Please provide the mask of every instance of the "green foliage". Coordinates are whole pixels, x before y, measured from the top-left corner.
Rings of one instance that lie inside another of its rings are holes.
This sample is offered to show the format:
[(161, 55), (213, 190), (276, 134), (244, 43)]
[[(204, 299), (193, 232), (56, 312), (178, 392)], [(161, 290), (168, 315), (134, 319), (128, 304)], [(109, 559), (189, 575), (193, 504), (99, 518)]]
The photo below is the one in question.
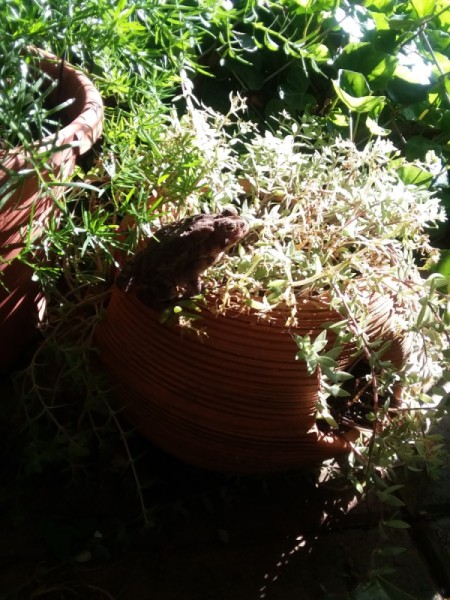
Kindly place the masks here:
[[(201, 76), (196, 80), (196, 92), (209, 105), (226, 110), (226, 96), (223, 90), (237, 92), (247, 97), (251, 116), (265, 123), (272, 114), (286, 110), (296, 117), (306, 114), (320, 115), (328, 124), (354, 140), (363, 142), (372, 135), (389, 136), (396, 146), (408, 152), (414, 142), (415, 158), (425, 159), (426, 152), (433, 150), (441, 164), (433, 174), (432, 183), (439, 182), (437, 190), (443, 198), (448, 181), (445, 175), (445, 166), (450, 157), (447, 126), (450, 103), (450, 59), (449, 10), (446, 1), (420, 2), (386, 2), (338, 3), (330, 0), (322, 2), (237, 2), (226, 23), (219, 29), (214, 43), (210, 45), (207, 37), (202, 57), (214, 79)], [(448, 229), (444, 228), (435, 242), (446, 246), (445, 236)]]
[[(399, 378), (411, 403), (420, 393), (421, 403), (429, 400), (422, 386), (442, 373), (448, 325), (445, 315), (447, 277), (435, 274), (425, 281), (413, 259), (416, 251), (432, 266), (437, 254), (429, 245), (424, 229), (443, 218), (441, 207), (427, 188), (403, 182), (402, 171), (410, 166), (387, 141), (377, 140), (359, 151), (353, 143), (326, 134), (312, 121), (296, 122), (286, 116), (264, 135), (241, 117), (245, 106), (236, 98), (228, 115), (195, 108), (195, 100), (187, 90), (184, 98), (189, 111), (184, 115), (147, 113), (141, 116), (145, 128), (130, 128), (126, 111), (111, 121), (107, 133), (111, 148), (90, 174), (91, 185), (97, 181), (102, 193), (99, 197), (90, 190), (73, 190), (60, 205), (61, 216), (50, 224), (43, 244), (47, 255), (60, 259), (58, 273), (64, 278), (69, 292), (57, 297), (55, 321), (65, 320), (62, 311), (99, 301), (93, 290), (105, 299), (117, 259), (120, 263), (157, 226), (199, 211), (219, 210), (232, 202), (251, 226), (251, 234), (236, 252), (228, 255), (205, 276), (206, 289), (216, 300), (216, 308), (225, 312), (230, 306), (259, 312), (263, 319), (279, 306), (288, 306), (287, 323), (296, 324), (296, 306), (305, 294), (315, 294), (318, 299), (326, 296), (343, 320), (326, 327), (317, 339), (295, 336), (299, 348), (297, 359), (306, 361), (309, 373), (319, 372), (321, 384), (319, 414), (333, 429), (340, 426), (330, 409), (329, 399), (350, 397), (347, 384), (352, 375), (339, 367), (338, 362), (342, 344), (352, 342), (370, 366), (370, 381), (380, 399), (366, 416), (366, 425), (371, 432), (380, 423), (390, 433), (373, 437), (369, 445), (363, 435), (359, 456), (367, 452), (377, 468), (388, 466), (400, 451), (405, 459), (404, 439), (421, 442), (422, 428), (420, 413), (417, 440), (411, 434), (411, 427), (417, 427), (413, 418), (401, 436), (397, 430), (397, 416), (387, 400)], [(373, 294), (397, 292), (401, 309), (393, 330), (414, 333), (416, 358), (401, 374), (381, 356), (386, 347), (382, 340), (368, 338), (363, 332), (370, 316), (368, 298)], [(52, 295), (54, 274), (43, 268), (36, 273)], [(374, 482), (357, 480), (360, 491)], [(333, 347), (329, 347), (329, 330), (337, 338)], [(135, 149), (137, 145), (146, 152), (136, 160)], [(392, 431), (400, 445), (391, 443)], [(416, 161), (418, 168), (428, 167)]]
[(390, 582), (380, 575), (381, 576), (374, 577), (372, 581), (362, 584), (349, 596), (348, 600), (415, 600), (415, 598), (408, 593), (405, 592)]
[[(448, 359), (448, 256), (444, 253), (439, 264), (424, 229), (429, 226), (447, 244), (437, 194), (450, 215), (450, 204), (445, 166), (450, 156), (450, 12), (444, 0), (368, 0), (358, 3), (333, 0), (238, 0), (234, 2), (195, 0), (188, 2), (85, 0), (0, 0), (0, 133), (3, 148), (41, 138), (55, 126), (53, 113), (38, 113), (35, 93), (43, 83), (22, 51), (30, 44), (46, 48), (90, 73), (107, 105), (103, 142), (85, 162), (80, 161), (67, 195), (57, 203), (43, 240), (28, 239), (21, 259), (31, 264), (49, 302), (44, 331), (45, 341), (22, 379), (28, 438), (24, 459), (28, 472), (39, 472), (52, 463), (81, 471), (87, 457), (107, 451), (110, 438), (118, 433), (128, 454), (128, 432), (123, 430), (108, 383), (98, 376), (91, 334), (104, 307), (117, 268), (157, 226), (198, 211), (216, 211), (233, 202), (251, 225), (254, 243), (245, 244), (208, 274), (206, 284), (221, 298), (223, 310), (240, 295), (249, 310), (257, 310), (264, 317), (278, 305), (288, 304), (294, 324), (296, 298), (305, 293), (328, 294), (343, 320), (315, 338), (297, 336), (298, 356), (320, 380), (318, 416), (328, 430), (341, 428), (335, 402), (347, 403), (352, 375), (337, 364), (340, 345), (352, 340), (369, 368), (364, 376), (374, 398), (347, 466), (349, 478), (360, 494), (375, 490), (388, 510), (381, 530), (404, 528), (394, 466), (436, 474), (440, 463), (440, 442), (428, 433), (430, 423), (447, 409), (442, 388), (424, 389), (424, 382), (436, 381)], [(383, 344), (363, 336), (366, 298), (354, 282), (363, 275), (373, 290), (386, 291), (391, 282), (372, 265), (384, 265), (389, 257), (391, 275), (412, 309), (398, 325), (414, 335), (417, 360), (399, 373), (382, 358)], [(354, 597), (402, 597), (380, 575)], [(394, 406), (393, 391), (400, 378), (404, 386), (406, 409)], [(423, 282), (415, 258), (442, 274)], [(147, 518), (133, 456), (127, 454), (144, 514)], [(335, 346), (326, 343), (330, 332), (337, 337)], [(242, 103), (229, 93), (238, 92), (247, 99)]]
[[(46, 136), (50, 135), (58, 126), (55, 114), (63, 108), (62, 104), (52, 108), (45, 108), (46, 99), (59, 82), (50, 80), (47, 75), (39, 70), (36, 59), (32, 56), (17, 56), (11, 61), (11, 52), (18, 52), (18, 48), (12, 48), (3, 38), (0, 43), (0, 151), (5, 151), (18, 145), (22, 145), (29, 148), (33, 141), (41, 141)], [(27, 119), (23, 119), (23, 115), (27, 115)]]
[[(76, 3), (66, 0), (62, 2), (2, 0), (2, 37), (15, 53), (29, 44), (42, 46), (89, 71), (110, 108), (128, 112), (130, 121), (142, 114), (142, 97), (154, 96), (154, 103), (168, 100), (179, 88), (184, 71), (193, 78), (196, 95), (208, 105), (228, 112), (230, 92), (239, 92), (247, 97), (249, 116), (263, 123), (284, 109), (296, 117), (311, 113), (355, 141), (364, 141), (372, 135), (389, 136), (408, 157), (424, 160), (427, 152), (433, 152), (438, 160), (430, 181), (443, 198), (447, 183), (444, 172), (450, 153), (447, 140), (450, 109), (450, 64), (449, 11), (443, 0), (432, 2), (338, 2), (331, 0), (308, 2), (239, 1), (232, 3), (203, 0), (183, 4), (144, 0), (139, 3), (84, 0)], [(444, 226), (434, 237), (444, 247), (446, 230)]]
[(30, 44), (44, 48), (89, 71), (102, 92), (116, 102), (138, 97), (140, 91), (157, 87), (159, 96), (164, 95), (164, 87), (173, 91), (173, 86), (182, 68), (200, 69), (197, 59), (199, 45), (205, 36), (210, 35), (209, 29), (225, 19), (225, 12), (221, 5), (213, 0), (204, 0), (187, 4), (163, 3), (156, 0), (144, 0), (136, 4), (125, 0), (113, 3), (109, 0), (73, 2), (69, 0), (58, 2), (41, 0), (36, 2), (21, 2), (14, 0), (3, 0), (4, 29), (6, 34), (17, 49)]

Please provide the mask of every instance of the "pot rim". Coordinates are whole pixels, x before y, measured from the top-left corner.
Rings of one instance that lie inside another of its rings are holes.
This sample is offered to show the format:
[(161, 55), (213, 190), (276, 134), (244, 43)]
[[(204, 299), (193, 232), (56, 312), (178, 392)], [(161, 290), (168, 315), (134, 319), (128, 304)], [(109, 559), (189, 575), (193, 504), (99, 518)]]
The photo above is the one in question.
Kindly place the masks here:
[[(54, 150), (53, 156), (60, 151), (69, 147), (76, 155), (82, 154), (87, 151), (100, 136), (103, 129), (104, 110), (101, 95), (89, 77), (80, 70), (49, 52), (39, 48), (29, 47), (30, 54), (33, 54), (40, 58), (39, 67), (52, 77), (52, 72), (60, 69), (62, 64), (63, 73), (70, 78), (74, 85), (78, 85), (77, 89), (83, 89), (84, 98), (81, 112), (65, 126), (58, 131), (45, 137), (40, 144), (36, 141), (35, 148), (37, 153), (43, 153)], [(0, 175), (0, 182), (10, 176), (8, 170), (17, 170), (29, 165), (29, 161), (22, 145), (0, 153), (1, 164)]]

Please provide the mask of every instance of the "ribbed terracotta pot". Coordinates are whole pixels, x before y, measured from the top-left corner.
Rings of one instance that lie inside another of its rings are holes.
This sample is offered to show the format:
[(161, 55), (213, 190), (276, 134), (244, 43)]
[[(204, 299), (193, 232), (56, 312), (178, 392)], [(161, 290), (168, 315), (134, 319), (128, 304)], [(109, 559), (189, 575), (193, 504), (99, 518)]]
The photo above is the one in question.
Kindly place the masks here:
[[(21, 179), (19, 185), (14, 188), (14, 192), (0, 211), (0, 372), (9, 367), (34, 333), (38, 318), (39, 305), (42, 299), (37, 283), (32, 280), (33, 271), (15, 258), (23, 247), (23, 236), (38, 235), (49, 214), (55, 209), (54, 201), (50, 194), (42, 190), (39, 177), (48, 182), (52, 176), (58, 181), (65, 182), (74, 170), (76, 157), (87, 151), (100, 136), (103, 122), (103, 105), (100, 95), (91, 81), (82, 73), (48, 53), (38, 50), (33, 50), (40, 57), (39, 68), (59, 83), (49, 98), (50, 105), (57, 105), (74, 97), (74, 102), (62, 111), (60, 118), (63, 126), (56, 137), (43, 139), (41, 148), (62, 147), (52, 154), (48, 162), (50, 168), (41, 172), (40, 177), (32, 170), (21, 148), (0, 156), (0, 189), (10, 180), (11, 174), (28, 168), (32, 172), (26, 177)], [(64, 186), (52, 186), (52, 197), (60, 197), (64, 190)]]
[[(341, 318), (321, 300), (306, 300), (299, 310), (299, 327), (290, 330), (285, 324), (286, 313), (269, 323), (253, 315), (233, 313), (218, 316), (204, 309), (201, 324), (207, 335), (199, 335), (178, 326), (162, 324), (157, 313), (144, 305), (131, 293), (124, 293), (115, 286), (105, 318), (97, 327), (95, 339), (102, 360), (118, 385), (118, 394), (127, 417), (141, 432), (162, 449), (194, 465), (218, 471), (245, 473), (278, 471), (310, 465), (349, 451), (350, 447), (344, 436), (319, 433), (315, 420), (318, 382), (317, 375), (308, 375), (305, 364), (294, 359), (298, 350), (292, 334), (317, 336), (322, 330), (322, 323)], [(384, 328), (394, 306), (390, 298), (378, 298), (373, 304), (373, 318), (369, 328), (375, 333)], [(395, 342), (391, 351), (391, 358), (399, 362), (404, 360), (402, 344)], [(343, 367), (351, 363), (353, 348), (347, 347), (340, 360)]]

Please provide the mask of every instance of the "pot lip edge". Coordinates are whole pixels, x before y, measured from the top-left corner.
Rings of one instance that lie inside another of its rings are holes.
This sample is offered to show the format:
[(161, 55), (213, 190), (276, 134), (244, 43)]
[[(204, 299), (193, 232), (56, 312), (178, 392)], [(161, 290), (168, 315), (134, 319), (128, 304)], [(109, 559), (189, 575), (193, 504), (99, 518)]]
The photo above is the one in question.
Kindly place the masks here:
[[(73, 80), (78, 80), (79, 84), (85, 91), (85, 99), (81, 112), (69, 123), (57, 132), (42, 139), (41, 145), (37, 148), (37, 152), (43, 152), (56, 146), (63, 146), (89, 137), (89, 147), (100, 137), (103, 127), (104, 111), (102, 97), (93, 82), (86, 74), (66, 61), (63, 66), (64, 72), (69, 73)], [(17, 146), (0, 154), (1, 165), (5, 170), (16, 170), (28, 164), (26, 156), (23, 152), (23, 146)], [(40, 48), (30, 47), (31, 50), (41, 57), (40, 63), (60, 63), (61, 59), (49, 52)], [(0, 172), (0, 182), (8, 177), (8, 173)], [(65, 149), (56, 149), (55, 154)], [(91, 136), (87, 136), (87, 130), (91, 131)], [(76, 139), (78, 134), (81, 139)]]
[[(286, 320), (290, 311), (290, 308), (276, 307), (264, 317), (257, 310), (241, 311), (229, 309), (223, 312), (214, 310), (214, 303), (207, 302), (200, 306), (202, 317), (206, 317), (207, 321), (221, 321), (225, 322), (236, 321), (262, 327), (270, 327), (271, 329), (296, 330), (295, 325), (290, 325)], [(148, 315), (154, 321), (161, 322), (160, 318), (161, 312), (147, 305), (139, 300), (134, 292), (126, 292), (113, 282), (110, 299), (115, 296), (119, 302), (126, 302), (132, 311)], [(326, 295), (310, 298), (308, 302), (304, 302), (307, 307), (306, 310), (311, 313), (313, 320), (337, 316), (334, 310), (327, 305), (326, 301)], [(184, 328), (174, 322), (173, 328)]]

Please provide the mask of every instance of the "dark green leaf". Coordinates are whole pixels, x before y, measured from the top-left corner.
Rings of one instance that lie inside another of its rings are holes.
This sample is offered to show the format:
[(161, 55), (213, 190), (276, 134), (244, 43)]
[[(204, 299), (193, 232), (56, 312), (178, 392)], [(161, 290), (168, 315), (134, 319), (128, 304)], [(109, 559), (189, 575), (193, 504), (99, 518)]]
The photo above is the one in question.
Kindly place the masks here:
[(439, 261), (434, 270), (439, 273), (448, 277), (450, 276), (450, 249), (446, 249), (441, 251), (441, 256)]
[(406, 165), (408, 166), (403, 166), (397, 169), (397, 172), (404, 183), (409, 184), (429, 186), (431, 184), (433, 177), (431, 173), (420, 167), (413, 165)]
[(387, 547), (380, 549), (378, 553), (379, 553), (380, 556), (389, 557), (397, 556), (405, 552), (406, 551), (406, 547), (391, 546), (387, 546)]
[[(384, 47), (378, 48), (371, 42), (349, 43), (335, 62), (336, 68), (357, 72), (366, 76), (371, 85), (372, 89), (382, 89), (393, 75), (398, 61), (394, 55), (390, 55)], [(352, 93), (351, 90), (344, 88), (347, 92)]]
[(410, 82), (403, 78), (396, 76), (389, 81), (386, 88), (387, 93), (391, 99), (400, 104), (410, 105), (411, 104), (416, 104), (427, 99), (428, 93), (430, 86), (429, 84), (422, 84)]
[(404, 31), (404, 30), (408, 31), (415, 27), (417, 23), (417, 21), (409, 16), (405, 14), (401, 14), (399, 15), (393, 15), (389, 20), (389, 27), (396, 31)]
[(411, 4), (416, 13), (419, 18), (422, 18), (433, 14), (435, 9), (435, 0), (414, 0)]
[(398, 64), (398, 60), (397, 56), (386, 54), (381, 61), (367, 74), (367, 78), (370, 84), (372, 90), (384, 90), (393, 76)]
[(409, 529), (410, 525), (406, 522), (402, 520), (396, 519), (392, 519), (388, 521), (383, 522), (385, 523), (383, 524), (391, 528), (398, 529)]
[(359, 585), (352, 595), (352, 600), (391, 600), (389, 596), (382, 590), (376, 582), (372, 583), (373, 582)]
[(343, 92), (357, 98), (362, 98), (368, 96), (371, 91), (366, 79), (362, 73), (351, 70), (340, 69), (338, 73), (338, 79), (336, 83)]
[(336, 81), (333, 81), (333, 85), (338, 96), (345, 105), (352, 111), (360, 113), (365, 113), (370, 112), (378, 108), (384, 104), (385, 98), (382, 96), (374, 96), (354, 97), (349, 94), (340, 88)]
[(371, 134), (377, 136), (386, 136), (390, 134), (391, 130), (382, 127), (373, 119), (371, 117), (367, 116), (366, 121), (366, 125)]
[(378, 492), (378, 496), (381, 501), (386, 504), (390, 506), (397, 507), (399, 508), (404, 506), (405, 504), (403, 501), (394, 495), (388, 493), (382, 492)]
[[(233, 60), (228, 63), (228, 65), (233, 74), (244, 84), (247, 90), (258, 91), (264, 86), (264, 76), (259, 68), (258, 61), (254, 64), (246, 64), (237, 60)], [(217, 84), (213, 84), (217, 89)]]
[(379, 587), (386, 593), (388, 600), (416, 600), (418, 599), (397, 587), (393, 584), (382, 577), (378, 577), (377, 579)]
[(450, 135), (450, 110), (447, 110), (443, 112), (440, 124), (442, 131), (447, 134)]
[(426, 156), (427, 152), (431, 150), (435, 152), (437, 156), (442, 155), (442, 145), (436, 142), (430, 140), (422, 136), (413, 136), (408, 139), (406, 144), (405, 151), (405, 155), (408, 160), (412, 161), (416, 159), (424, 160)]

